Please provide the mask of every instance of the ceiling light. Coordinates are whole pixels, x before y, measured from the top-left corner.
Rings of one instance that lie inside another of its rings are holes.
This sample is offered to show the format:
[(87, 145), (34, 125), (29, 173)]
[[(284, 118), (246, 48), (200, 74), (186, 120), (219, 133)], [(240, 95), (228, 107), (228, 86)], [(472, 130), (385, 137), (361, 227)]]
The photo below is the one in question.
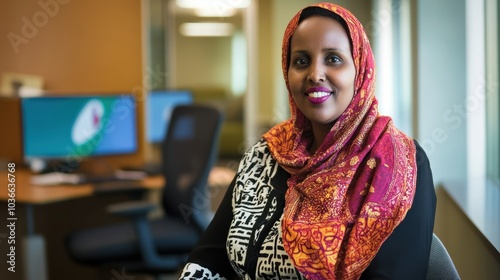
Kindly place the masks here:
[(200, 9), (209, 8), (222, 9), (222, 10), (230, 8), (233, 9), (242, 8), (246, 8), (250, 6), (251, 0), (176, 0), (177, 7), (185, 8)]
[(198, 23), (184, 23), (180, 25), (180, 33), (185, 36), (194, 37), (214, 37), (229, 36), (233, 34), (234, 30), (234, 25), (229, 23), (204, 22)]
[(212, 7), (208, 8), (198, 9), (195, 9), (195, 14), (200, 17), (231, 17), (235, 15), (236, 13), (236, 9), (231, 8), (223, 9), (216, 9)]

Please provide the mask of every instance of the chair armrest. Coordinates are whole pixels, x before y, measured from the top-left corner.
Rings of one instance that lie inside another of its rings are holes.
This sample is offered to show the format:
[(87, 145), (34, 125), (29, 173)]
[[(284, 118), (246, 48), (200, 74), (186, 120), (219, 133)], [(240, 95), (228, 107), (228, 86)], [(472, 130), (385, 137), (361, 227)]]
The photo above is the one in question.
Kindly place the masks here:
[(132, 201), (130, 202), (125, 202), (121, 203), (113, 204), (107, 207), (108, 213), (118, 216), (127, 217), (133, 219), (142, 218), (146, 218), (148, 213), (156, 207), (156, 205), (148, 201)]
[(162, 258), (156, 250), (153, 237), (147, 217), (148, 212), (155, 208), (156, 205), (148, 201), (134, 201), (130, 202), (119, 203), (108, 206), (107, 210), (111, 214), (131, 218), (133, 223), (139, 244), (139, 248), (146, 267), (149, 269), (156, 269), (160, 270), (166, 267), (171, 267), (179, 265), (178, 261), (167, 258)]

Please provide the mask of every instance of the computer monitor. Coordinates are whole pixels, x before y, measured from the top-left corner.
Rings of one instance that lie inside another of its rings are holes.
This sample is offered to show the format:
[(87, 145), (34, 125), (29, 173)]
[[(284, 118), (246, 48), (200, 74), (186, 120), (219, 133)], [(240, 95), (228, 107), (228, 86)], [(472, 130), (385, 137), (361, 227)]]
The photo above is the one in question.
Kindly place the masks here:
[(160, 143), (165, 137), (165, 136), (172, 111), (175, 106), (182, 104), (189, 104), (193, 103), (193, 97), (192, 92), (185, 90), (159, 90), (155, 91), (149, 92), (147, 99), (146, 106), (146, 139), (148, 143)]
[(135, 153), (138, 149), (136, 113), (135, 99), (129, 94), (122, 95), (52, 96), (25, 98), (21, 100), (23, 143), (23, 151), (25, 160), (38, 159), (47, 159), (73, 161), (79, 161), (87, 157), (130, 154)]

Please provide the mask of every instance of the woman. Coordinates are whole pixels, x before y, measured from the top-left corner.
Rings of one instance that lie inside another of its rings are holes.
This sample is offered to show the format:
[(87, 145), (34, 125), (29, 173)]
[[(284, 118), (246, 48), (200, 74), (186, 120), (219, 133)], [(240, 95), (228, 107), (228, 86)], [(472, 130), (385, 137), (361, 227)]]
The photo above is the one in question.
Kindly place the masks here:
[(418, 144), (396, 128), (390, 118), (378, 115), (377, 102), (374, 94), (375, 78), (374, 60), (368, 40), (361, 24), (348, 10), (330, 3), (321, 3), (306, 8), (298, 13), (288, 24), (283, 41), (282, 65), (289, 96), (291, 118), (271, 129), (244, 155), (236, 175), (217, 213), (197, 247), (192, 253), (181, 275), (181, 279), (229, 279), (233, 278), (254, 279), (425, 279), (432, 235), (435, 209), (435, 194), (428, 159)]

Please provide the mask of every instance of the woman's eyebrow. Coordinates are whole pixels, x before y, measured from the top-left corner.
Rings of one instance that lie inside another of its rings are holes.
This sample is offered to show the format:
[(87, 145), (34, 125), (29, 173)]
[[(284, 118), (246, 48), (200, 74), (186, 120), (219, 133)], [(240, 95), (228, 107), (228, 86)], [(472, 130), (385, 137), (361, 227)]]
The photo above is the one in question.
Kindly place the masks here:
[(346, 53), (347, 51), (341, 48), (323, 48), (322, 51), (325, 52), (341, 52)]
[[(324, 53), (334, 52), (335, 53), (350, 54), (350, 50), (345, 50), (341, 48), (338, 48), (334, 47), (332, 48), (324, 48), (321, 50), (323, 54)], [(299, 49), (297, 50), (291, 50), (290, 55), (290, 56), (295, 55), (307, 55), (310, 53), (306, 50)]]
[(290, 54), (292, 55), (294, 54), (298, 54), (305, 55), (309, 53), (305, 50), (292, 50)]

